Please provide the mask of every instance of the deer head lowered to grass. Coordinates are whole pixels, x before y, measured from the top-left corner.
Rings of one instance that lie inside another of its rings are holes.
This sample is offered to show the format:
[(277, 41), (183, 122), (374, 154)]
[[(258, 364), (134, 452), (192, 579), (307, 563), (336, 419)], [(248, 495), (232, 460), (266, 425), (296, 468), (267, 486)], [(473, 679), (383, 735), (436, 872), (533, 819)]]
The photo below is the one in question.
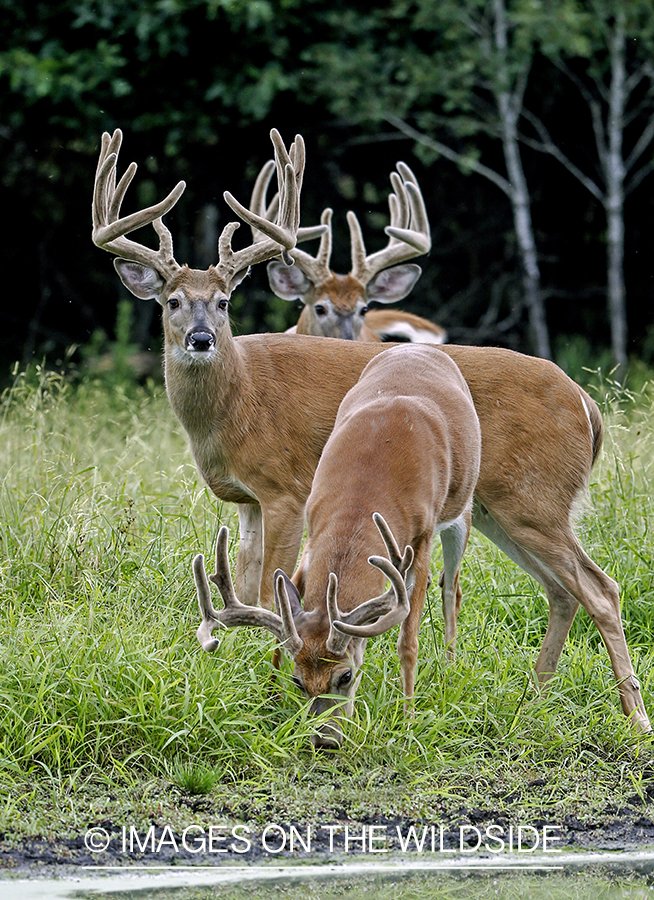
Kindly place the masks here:
[[(424, 202), (416, 177), (405, 163), (397, 162), (397, 171), (390, 174), (393, 190), (389, 195), (390, 223), (385, 230), (389, 238), (386, 248), (367, 255), (360, 225), (354, 212), (348, 212), (347, 217), (350, 234), (352, 268), (348, 275), (338, 275), (330, 269), (332, 242), (332, 210), (328, 208), (322, 212), (321, 223), (325, 228), (316, 257), (296, 247), (289, 252), (296, 264), (292, 269), (272, 260), (267, 267), (270, 287), (277, 296), (288, 301), (300, 300), (304, 306), (297, 324), (290, 332), (365, 341), (405, 341), (421, 343), (442, 344), (448, 339), (445, 329), (421, 317), (404, 311), (368, 309), (371, 302), (387, 304), (399, 301), (410, 293), (421, 274), (420, 266), (405, 261), (430, 251), (431, 245), (430, 229)], [(267, 207), (266, 196), (273, 168), (271, 160), (262, 169), (255, 184), (249, 209), (260, 218), (273, 217), (277, 210), (277, 195)], [(316, 234), (300, 229), (297, 241), (305, 241)], [(254, 229), (253, 236), (255, 241), (264, 236)]]
[[(271, 241), (244, 252), (230, 249), (235, 222), (222, 231), (219, 265), (203, 272), (175, 263), (170, 235), (160, 220), (182, 194), (183, 182), (160, 204), (119, 219), (121, 202), (135, 169), (132, 164), (116, 186), (115, 174), (121, 135), (104, 136), (96, 180), (93, 214), (95, 243), (122, 258), (116, 266), (135, 296), (154, 298), (162, 307), (166, 388), (171, 405), (187, 433), (198, 470), (218, 499), (238, 503), (240, 539), (236, 568), (236, 587), (242, 600), (272, 609), (275, 569), (294, 570), (304, 529), (304, 511), (320, 456), (334, 424), (340, 403), (369, 361), (388, 348), (388, 344), (330, 340), (301, 335), (248, 335), (233, 339), (227, 309), (231, 292), (250, 265), (289, 250), (297, 236), (299, 190), (304, 160), (301, 138), (290, 155), (276, 143), (282, 199), (279, 223), (261, 222)], [(594, 620), (608, 649), (624, 712), (644, 731), (650, 727), (623, 633), (618, 585), (588, 558), (573, 531), (572, 515), (601, 447), (603, 426), (599, 408), (589, 395), (550, 362), (501, 349), (444, 345), (442, 351), (455, 361), (470, 389), (482, 431), (482, 455), (472, 523), (544, 587), (550, 607), (548, 627), (535, 667), (542, 685), (552, 676), (580, 602)], [(159, 252), (134, 243), (124, 235), (151, 222), (160, 236)], [(232, 208), (256, 229), (259, 221), (233, 200)]]
[[(274, 574), (277, 614), (239, 604), (231, 584), (227, 554), (227, 529), (220, 529), (215, 574), (211, 577), (223, 597), (226, 609), (216, 612), (211, 602), (201, 554), (194, 560), (194, 573), (203, 621), (197, 635), (205, 650), (216, 649), (211, 633), (216, 626), (257, 625), (270, 629), (294, 659), (294, 680), (312, 702), (313, 712), (330, 714), (314, 735), (314, 745), (333, 749), (342, 741), (341, 712), (350, 713), (367, 639), (401, 624), (398, 648), (407, 702), (413, 695), (419, 624), (429, 578), (432, 535), (439, 531), (444, 555), (443, 600), (448, 650), (453, 653), (460, 598), (459, 566), (468, 538), (474, 490), (479, 472), (481, 445), (479, 422), (467, 384), (456, 365), (444, 354), (417, 344), (392, 348), (374, 358), (341, 403), (334, 426), (317, 467), (306, 510), (308, 536), (302, 559), (292, 581), (280, 569)], [(376, 555), (381, 548), (380, 535), (387, 555)], [(382, 590), (387, 577), (392, 587)]]

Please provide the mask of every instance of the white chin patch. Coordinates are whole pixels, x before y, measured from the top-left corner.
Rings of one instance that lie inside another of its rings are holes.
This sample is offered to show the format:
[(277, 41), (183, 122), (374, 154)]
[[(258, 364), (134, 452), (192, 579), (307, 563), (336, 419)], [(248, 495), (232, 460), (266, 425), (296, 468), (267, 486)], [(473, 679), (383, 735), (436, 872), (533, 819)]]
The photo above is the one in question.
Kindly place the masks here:
[(215, 356), (215, 346), (208, 350), (202, 351), (193, 350), (189, 348), (185, 349), (176, 344), (174, 350), (174, 355), (177, 361), (186, 364), (195, 364), (199, 365), (211, 363)]

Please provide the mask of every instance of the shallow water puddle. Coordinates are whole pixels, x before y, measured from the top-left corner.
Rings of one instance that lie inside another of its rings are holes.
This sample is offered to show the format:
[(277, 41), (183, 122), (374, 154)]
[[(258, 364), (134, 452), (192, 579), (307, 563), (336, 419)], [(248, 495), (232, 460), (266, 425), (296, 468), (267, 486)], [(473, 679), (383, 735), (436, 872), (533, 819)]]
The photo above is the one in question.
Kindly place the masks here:
[(654, 900), (654, 852), (641, 853), (587, 854), (567, 855), (552, 862), (551, 858), (535, 860), (528, 866), (485, 859), (475, 862), (451, 860), (447, 865), (404, 860), (377, 866), (349, 862), (345, 864), (193, 868), (167, 867), (161, 870), (106, 872), (90, 871), (70, 879), (0, 880), (0, 897), (4, 900), (91, 900), (104, 897), (110, 900), (262, 900), (343, 900), (487, 900), (632, 900)]

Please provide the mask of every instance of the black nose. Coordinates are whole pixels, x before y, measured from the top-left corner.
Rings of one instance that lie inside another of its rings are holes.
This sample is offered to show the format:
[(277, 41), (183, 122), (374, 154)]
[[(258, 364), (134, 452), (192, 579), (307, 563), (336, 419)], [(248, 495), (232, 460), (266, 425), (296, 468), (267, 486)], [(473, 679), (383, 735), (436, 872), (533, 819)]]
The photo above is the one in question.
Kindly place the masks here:
[(201, 352), (210, 350), (215, 343), (215, 338), (213, 334), (205, 331), (197, 331), (190, 334), (187, 339), (187, 348), (192, 350)]
[(341, 335), (342, 339), (349, 340), (354, 340), (353, 325), (352, 318), (352, 314), (345, 316), (341, 316), (340, 320), (341, 330)]
[(316, 750), (329, 751), (336, 751), (340, 749), (340, 742), (334, 739), (323, 738), (319, 738), (315, 740), (314, 739), (313, 744)]
[(332, 721), (325, 724), (311, 736), (311, 742), (316, 749), (327, 750), (337, 750), (340, 748), (343, 738), (342, 728), (336, 723)]

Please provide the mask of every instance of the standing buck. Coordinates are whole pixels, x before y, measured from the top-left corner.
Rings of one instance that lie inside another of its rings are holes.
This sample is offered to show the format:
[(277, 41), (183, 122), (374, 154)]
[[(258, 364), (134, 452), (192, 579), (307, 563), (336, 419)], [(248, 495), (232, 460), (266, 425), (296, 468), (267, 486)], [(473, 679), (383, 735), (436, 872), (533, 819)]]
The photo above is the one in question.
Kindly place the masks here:
[[(398, 172), (391, 172), (392, 192), (389, 196), (390, 224), (385, 230), (390, 239), (385, 249), (367, 255), (357, 216), (351, 211), (346, 215), (350, 231), (352, 268), (348, 275), (335, 274), (330, 268), (332, 241), (331, 223), (332, 209), (323, 210), (321, 222), (325, 228), (316, 258), (296, 247), (290, 253), (296, 264), (291, 268), (273, 260), (267, 267), (270, 286), (275, 294), (286, 301), (300, 300), (304, 306), (296, 327), (290, 330), (302, 334), (366, 341), (399, 340), (421, 343), (443, 344), (447, 336), (444, 329), (419, 316), (396, 310), (369, 310), (371, 301), (386, 304), (401, 300), (409, 294), (421, 274), (421, 267), (405, 261), (430, 251), (431, 246), (430, 229), (423, 199), (415, 175), (405, 163), (397, 162)], [(271, 160), (261, 171), (252, 194), (250, 209), (260, 218), (271, 217), (277, 210), (277, 196), (267, 207), (266, 195), (273, 168)], [(297, 240), (306, 240), (313, 235), (301, 228)], [(255, 229), (254, 239), (261, 237)]]
[[(230, 293), (252, 264), (293, 246), (298, 217), (298, 196), (304, 159), (302, 141), (298, 137), (290, 155), (273, 132), (283, 202), (279, 225), (257, 219), (228, 195), (229, 203), (245, 221), (268, 234), (268, 241), (234, 252), (230, 242), (237, 223), (227, 225), (220, 240), (218, 265), (203, 272), (178, 265), (173, 258), (171, 236), (160, 220), (182, 194), (182, 183), (160, 204), (119, 219), (120, 204), (136, 167), (132, 164), (116, 186), (115, 178), (120, 131), (103, 137), (93, 205), (94, 241), (119, 257), (115, 265), (128, 288), (138, 297), (156, 299), (162, 307), (166, 388), (172, 407), (186, 431), (198, 470), (218, 498), (238, 504), (240, 539), (235, 586), (241, 599), (272, 610), (274, 569), (294, 570), (304, 529), (304, 510), (320, 455), (331, 432), (341, 400), (358, 379), (367, 363), (389, 345), (323, 339), (301, 335), (249, 335), (233, 339), (227, 311)], [(580, 602), (599, 629), (610, 656), (624, 711), (644, 730), (649, 725), (622, 628), (618, 587), (583, 551), (572, 529), (572, 509), (585, 488), (602, 440), (602, 422), (597, 404), (553, 363), (506, 350), (444, 345), (443, 350), (458, 366), (469, 387), (482, 429), (482, 457), (472, 523), (545, 587), (550, 607), (549, 624), (535, 668), (542, 683), (552, 675)], [(161, 238), (158, 252), (134, 243), (124, 235), (150, 222)]]
[[(300, 564), (291, 582), (280, 569), (274, 574), (277, 614), (240, 604), (232, 587), (226, 550), (228, 533), (223, 528), (217, 547), (216, 575), (210, 576), (222, 594), (226, 609), (216, 612), (211, 602), (202, 555), (196, 556), (193, 567), (202, 619), (197, 635), (205, 650), (215, 649), (218, 642), (210, 636), (217, 625), (249, 625), (267, 627), (294, 658), (294, 681), (312, 702), (312, 712), (326, 715), (312, 739), (315, 746), (334, 749), (342, 742), (341, 712), (351, 713), (367, 638), (401, 624), (398, 646), (406, 700), (413, 697), (418, 645), (418, 631), (428, 583), (433, 533), (440, 532), (444, 559), (443, 602), (448, 648), (453, 653), (460, 598), (459, 565), (468, 540), (474, 489), (479, 472), (481, 441), (479, 424), (468, 386), (451, 358), (433, 349), (415, 345), (396, 347), (374, 357), (341, 403), (332, 432), (318, 464), (306, 508), (308, 536)], [(387, 556), (369, 555), (381, 551), (381, 534)], [(392, 587), (383, 592), (387, 577)]]

